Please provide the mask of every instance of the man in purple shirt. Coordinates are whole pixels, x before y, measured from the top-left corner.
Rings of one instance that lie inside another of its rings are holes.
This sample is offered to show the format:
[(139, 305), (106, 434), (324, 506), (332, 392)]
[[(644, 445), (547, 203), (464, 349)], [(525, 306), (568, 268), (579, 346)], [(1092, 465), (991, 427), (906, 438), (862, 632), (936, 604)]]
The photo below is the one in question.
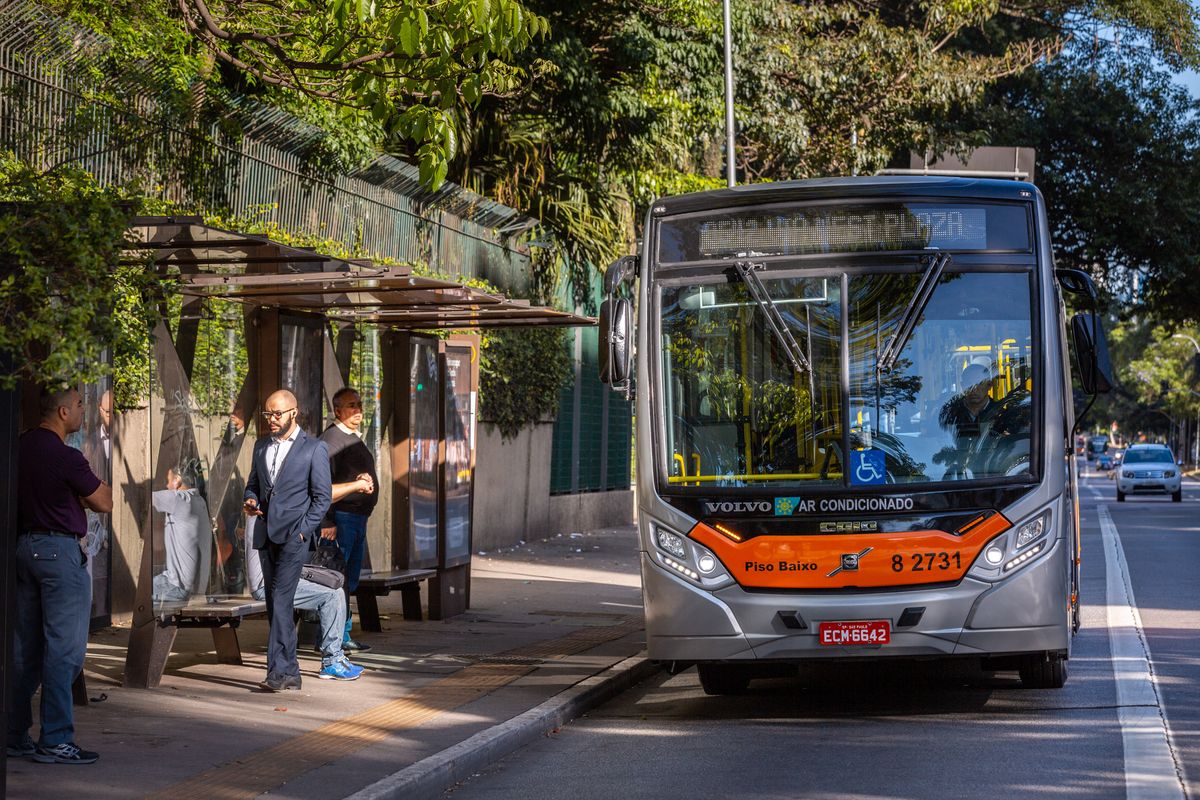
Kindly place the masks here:
[[(93, 473), (82, 453), (66, 444), (66, 437), (82, 428), (84, 413), (83, 397), (74, 389), (41, 392), (40, 401), (41, 423), (20, 437), (18, 463), (18, 505), (19, 533), (16, 550), (16, 615), (13, 656), (12, 709), (8, 721), (6, 752), (11, 757), (29, 757), (40, 763), (87, 764), (96, 762), (99, 754), (81, 749), (74, 743), (72, 684), (82, 670), (86, 651), (91, 599), (91, 582), (80, 540), (88, 531), (84, 508), (100, 513), (110, 513), (113, 506), (111, 488)], [(32, 724), (32, 696), (41, 683), (41, 738), (35, 744), (28, 734)]]

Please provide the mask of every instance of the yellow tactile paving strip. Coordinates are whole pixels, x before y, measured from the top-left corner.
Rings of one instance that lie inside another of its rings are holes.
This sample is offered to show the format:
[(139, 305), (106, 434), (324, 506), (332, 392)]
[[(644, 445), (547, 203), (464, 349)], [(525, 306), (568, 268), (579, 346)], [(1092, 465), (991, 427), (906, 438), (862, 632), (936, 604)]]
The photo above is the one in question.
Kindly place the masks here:
[[(441, 714), (466, 704), (512, 682), (537, 668), (537, 663), (482, 663), (469, 666), (449, 676), (430, 682), (412, 694), (322, 726), (269, 748), (251, 753), (213, 768), (147, 796), (163, 800), (245, 800), (281, 786), (290, 779), (370, 746), (399, 731), (416, 727)], [(616, 625), (581, 629), (559, 638), (495, 654), (502, 657), (547, 661), (581, 653), (606, 642), (615, 640), (641, 629), (641, 619), (629, 618)]]

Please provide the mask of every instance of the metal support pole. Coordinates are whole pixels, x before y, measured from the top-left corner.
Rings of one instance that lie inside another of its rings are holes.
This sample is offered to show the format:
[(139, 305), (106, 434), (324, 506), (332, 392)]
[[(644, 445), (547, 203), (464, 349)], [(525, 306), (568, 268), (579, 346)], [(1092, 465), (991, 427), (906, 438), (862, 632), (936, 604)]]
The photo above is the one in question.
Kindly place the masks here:
[[(1196, 419), (1196, 427), (1193, 433), (1192, 462), (1194, 466), (1200, 466), (1200, 413), (1198, 413)], [(1198, 356), (1200, 356), (1200, 344), (1194, 338), (1189, 335), (1180, 333), (1174, 333), (1171, 338), (1177, 338), (1185, 340), (1192, 344)], [(1197, 395), (1197, 392), (1189, 390), (1190, 394)]]
[(724, 48), (726, 137), (727, 183), (730, 188), (736, 185), (735, 138), (734, 133), (734, 105), (732, 59), (732, 41), (730, 0), (723, 0)]
[[(0, 723), (7, 731), (7, 716), (14, 710), (8, 707), (9, 686), (12, 680), (11, 661), (13, 630), (16, 616), (15, 599), (15, 554), (17, 517), (16, 500), (16, 482), (20, 402), (20, 390), (0, 390), (0, 520), (5, 534), (0, 542), (0, 620), (3, 624), (0, 634)], [(6, 797), (6, 755), (0, 752), (0, 800)], [(7, 373), (11, 368), (11, 359), (5, 355), (0, 357), (0, 372)]]

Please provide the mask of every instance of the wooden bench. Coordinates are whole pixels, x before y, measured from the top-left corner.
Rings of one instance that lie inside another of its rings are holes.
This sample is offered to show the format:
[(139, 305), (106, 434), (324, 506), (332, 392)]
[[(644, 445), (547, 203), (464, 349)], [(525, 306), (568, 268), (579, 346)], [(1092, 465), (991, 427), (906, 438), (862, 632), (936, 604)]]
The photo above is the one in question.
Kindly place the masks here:
[(266, 601), (246, 597), (222, 598), (213, 602), (198, 602), (195, 598), (187, 604), (174, 608), (167, 604), (156, 607), (161, 625), (179, 628), (211, 628), (218, 663), (242, 665), (240, 646), (237, 637), (237, 629), (243, 619), (266, 615)]
[(404, 620), (419, 621), (423, 619), (420, 597), (420, 582), (436, 575), (436, 571), (431, 569), (376, 571), (361, 576), (355, 593), (358, 605), (360, 630), (378, 633), (382, 630), (376, 597), (385, 596), (398, 589), (401, 594)]
[(207, 628), (211, 630), (218, 662), (239, 665), (243, 663), (236, 630), (244, 618), (265, 616), (266, 602), (246, 597), (232, 597), (214, 598), (210, 602), (202, 595), (185, 602), (155, 602), (152, 607), (153, 614), (142, 623), (136, 623), (131, 630), (123, 685), (132, 688), (156, 688), (159, 684), (179, 628)]

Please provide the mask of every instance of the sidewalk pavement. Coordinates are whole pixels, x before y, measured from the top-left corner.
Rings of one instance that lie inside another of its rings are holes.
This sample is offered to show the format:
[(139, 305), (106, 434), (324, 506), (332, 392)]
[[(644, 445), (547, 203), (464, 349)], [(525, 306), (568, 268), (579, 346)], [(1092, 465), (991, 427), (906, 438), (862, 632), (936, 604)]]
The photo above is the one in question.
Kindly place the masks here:
[(384, 632), (354, 635), (374, 648), (350, 658), (369, 670), (355, 683), (317, 680), (321, 657), (301, 642), (302, 691), (268, 694), (257, 687), (265, 675), (266, 621), (245, 621), (239, 630), (244, 666), (218, 664), (208, 630), (181, 629), (160, 687), (152, 691), (121, 688), (127, 629), (101, 630), (91, 637), (86, 668), (89, 696), (107, 698), (76, 709), (77, 743), (102, 755), (92, 766), (43, 765), (18, 759), (8, 759), (8, 797), (173, 798), (251, 798), (267, 792), (272, 798), (381, 800), (439, 797), (447, 787), (653, 673), (654, 665), (641, 657), (644, 638), (635, 528), (627, 527), (557, 535), (494, 553), (473, 556), (470, 610), (448, 621), (404, 622), (398, 594), (380, 599)]

